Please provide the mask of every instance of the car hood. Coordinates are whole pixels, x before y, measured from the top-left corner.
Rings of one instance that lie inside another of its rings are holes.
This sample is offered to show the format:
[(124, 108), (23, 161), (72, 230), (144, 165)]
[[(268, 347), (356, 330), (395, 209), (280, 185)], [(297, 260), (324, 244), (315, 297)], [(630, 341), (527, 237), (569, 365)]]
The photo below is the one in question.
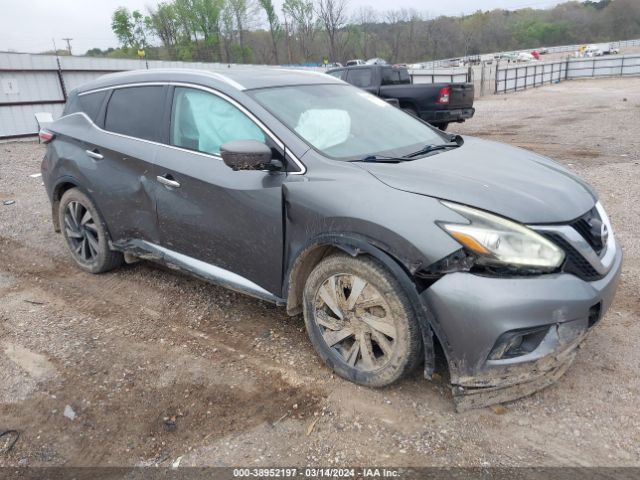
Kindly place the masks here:
[(393, 188), (477, 207), (528, 224), (555, 223), (566, 222), (577, 218), (592, 208), (597, 198), (592, 188), (573, 173), (550, 159), (526, 150), (495, 142), (465, 136), (464, 146), (418, 159), (396, 164), (368, 162), (357, 163), (385, 184)]

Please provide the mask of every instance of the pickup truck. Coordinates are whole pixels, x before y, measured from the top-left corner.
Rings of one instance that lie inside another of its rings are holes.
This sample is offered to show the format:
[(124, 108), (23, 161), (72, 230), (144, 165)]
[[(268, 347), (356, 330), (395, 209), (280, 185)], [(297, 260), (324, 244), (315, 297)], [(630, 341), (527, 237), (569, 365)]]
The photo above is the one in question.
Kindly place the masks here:
[(473, 116), (475, 111), (473, 107), (474, 93), (474, 85), (469, 83), (449, 83), (413, 84), (407, 69), (399, 66), (383, 65), (364, 65), (327, 70), (328, 74), (365, 90), (386, 100), (397, 100), (398, 107), (444, 131), (450, 122), (463, 122)]

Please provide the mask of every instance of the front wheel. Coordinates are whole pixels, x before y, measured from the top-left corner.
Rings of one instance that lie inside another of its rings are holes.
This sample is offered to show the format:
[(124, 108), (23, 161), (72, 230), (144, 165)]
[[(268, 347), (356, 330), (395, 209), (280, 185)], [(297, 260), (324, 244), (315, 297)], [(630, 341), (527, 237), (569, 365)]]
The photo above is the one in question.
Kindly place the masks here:
[(420, 361), (422, 349), (420, 328), (407, 295), (397, 280), (379, 263), (371, 257), (354, 258), (343, 254), (328, 256), (313, 270), (306, 282), (304, 293), (304, 316), (308, 334), (317, 352), (327, 365), (342, 377), (362, 385), (377, 387), (389, 385), (412, 371)]
[(448, 127), (449, 123), (448, 122), (444, 122), (442, 123), (433, 123), (432, 125), (437, 128), (443, 131), (446, 131)]
[(108, 242), (108, 236), (102, 219), (92, 201), (82, 192), (76, 188), (72, 188), (64, 193), (60, 201), (59, 212), (59, 223), (73, 259), (80, 268), (91, 273), (102, 273), (113, 269), (123, 264), (123, 257), (122, 253), (110, 250)]

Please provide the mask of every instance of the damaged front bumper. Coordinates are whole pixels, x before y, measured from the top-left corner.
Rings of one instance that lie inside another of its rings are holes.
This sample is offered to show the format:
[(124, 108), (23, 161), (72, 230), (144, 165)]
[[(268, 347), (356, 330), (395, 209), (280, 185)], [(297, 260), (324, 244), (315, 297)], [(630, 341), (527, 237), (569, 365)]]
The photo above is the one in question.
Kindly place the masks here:
[(456, 409), (462, 411), (517, 399), (535, 392), (555, 382), (570, 366), (580, 345), (611, 304), (618, 284), (622, 260), (622, 253), (619, 248), (610, 270), (604, 278), (589, 283), (571, 274), (563, 273), (517, 278), (498, 278), (459, 272), (446, 275), (423, 292), (420, 299), (429, 311), (432, 322), (447, 357)]

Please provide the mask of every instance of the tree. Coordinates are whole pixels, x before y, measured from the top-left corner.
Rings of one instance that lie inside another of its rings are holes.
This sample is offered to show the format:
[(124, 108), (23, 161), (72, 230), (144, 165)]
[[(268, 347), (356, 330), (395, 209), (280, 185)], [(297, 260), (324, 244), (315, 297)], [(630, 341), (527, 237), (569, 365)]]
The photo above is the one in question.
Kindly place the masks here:
[(309, 61), (312, 57), (312, 44), (316, 35), (317, 25), (317, 20), (314, 14), (313, 4), (311, 0), (285, 0), (283, 4), (283, 11), (291, 20), (291, 31), (294, 32), (298, 40), (304, 62)]
[[(120, 6), (112, 14), (111, 25), (121, 47), (105, 54), (111, 57), (125, 58), (137, 55), (136, 48), (144, 48), (148, 57), (209, 61), (251, 62), (254, 55), (263, 63), (283, 62), (283, 49), (288, 63), (317, 61), (319, 52), (328, 52), (332, 61), (346, 59), (347, 55), (357, 58), (380, 57), (393, 62), (415, 63), (428, 60), (504, 51), (531, 49), (544, 46), (608, 42), (640, 37), (640, 0), (603, 0), (567, 1), (549, 9), (533, 9), (479, 11), (465, 16), (443, 16), (429, 19), (418, 10), (402, 9), (379, 13), (369, 6), (360, 7), (348, 21), (346, 0), (155, 0), (161, 2), (145, 16)], [(266, 21), (259, 25), (255, 20), (259, 9)], [(161, 47), (150, 47), (150, 40), (158, 41)], [(100, 55), (98, 51), (92, 50), (89, 55)]]
[(121, 45), (126, 48), (134, 46), (135, 41), (133, 20), (129, 11), (126, 7), (118, 7), (112, 15), (112, 30), (118, 39)]
[(338, 36), (345, 25), (347, 20), (347, 0), (318, 0), (317, 9), (317, 14), (323, 25), (329, 41), (329, 58), (332, 63), (338, 61)]
[(256, 5), (250, 0), (228, 0), (228, 7), (232, 14), (234, 20), (238, 38), (240, 54), (242, 62), (246, 63), (251, 52), (247, 49), (245, 39), (245, 30), (254, 19), (256, 12)]
[(275, 10), (272, 0), (259, 0), (259, 3), (266, 15), (272, 43), (273, 51), (273, 55), (276, 64), (280, 63), (278, 55), (278, 43), (283, 33), (281, 24)]
[(130, 12), (126, 7), (119, 7), (114, 12), (112, 16), (112, 30), (124, 48), (144, 49), (148, 46), (147, 37), (147, 27), (144, 16), (137, 10)]
[(149, 24), (150, 28), (161, 41), (162, 43), (169, 52), (170, 56), (174, 56), (175, 52), (175, 48), (178, 42), (179, 28), (177, 14), (173, 4), (165, 2), (161, 2), (156, 9), (149, 8)]
[(372, 35), (372, 27), (377, 21), (377, 12), (370, 6), (362, 6), (358, 9), (353, 23), (358, 24), (361, 37), (361, 48), (362, 55), (358, 55), (365, 59), (369, 57), (369, 47)]

